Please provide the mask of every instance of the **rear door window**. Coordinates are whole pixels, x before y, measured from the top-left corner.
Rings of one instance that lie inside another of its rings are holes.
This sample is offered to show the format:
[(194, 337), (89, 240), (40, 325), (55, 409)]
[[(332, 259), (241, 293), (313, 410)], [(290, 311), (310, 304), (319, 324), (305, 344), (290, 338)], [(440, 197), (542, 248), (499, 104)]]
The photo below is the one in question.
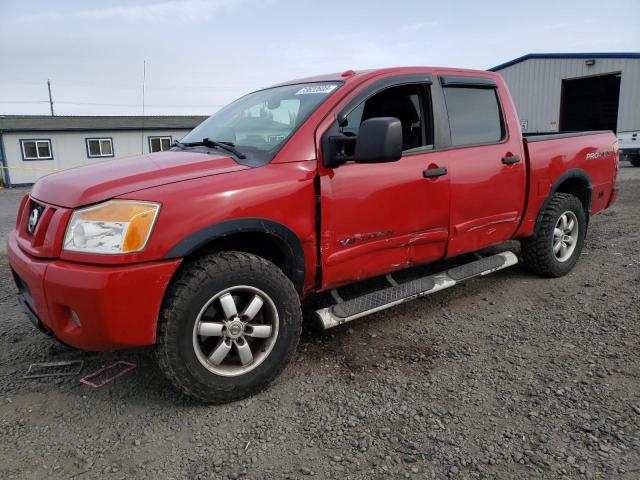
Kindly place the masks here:
[(461, 87), (445, 87), (443, 90), (449, 118), (452, 146), (465, 146), (483, 144), (492, 144), (499, 143), (504, 137), (504, 128), (496, 91), (492, 88), (483, 88)]

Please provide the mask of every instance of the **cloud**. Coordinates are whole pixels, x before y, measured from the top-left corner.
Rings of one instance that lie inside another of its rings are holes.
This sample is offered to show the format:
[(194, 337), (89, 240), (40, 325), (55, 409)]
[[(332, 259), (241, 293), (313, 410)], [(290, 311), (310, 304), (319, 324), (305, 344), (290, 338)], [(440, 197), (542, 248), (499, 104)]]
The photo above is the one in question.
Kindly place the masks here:
[(582, 27), (592, 25), (596, 23), (594, 19), (583, 19), (579, 20), (572, 20), (557, 22), (545, 25), (544, 28), (552, 30), (561, 29), (568, 29)]
[(440, 20), (431, 20), (429, 21), (425, 21), (404, 25), (399, 28), (400, 31), (407, 33), (436, 27), (440, 25)]
[[(425, 54), (413, 41), (400, 39), (395, 34), (388, 37), (371, 36), (364, 33), (357, 33), (353, 32), (338, 37), (326, 39), (321, 49), (313, 42), (306, 41), (302, 38), (295, 38), (286, 44), (280, 43), (270, 43), (265, 46), (264, 59), (271, 59), (277, 58), (280, 66), (277, 73), (283, 81), (290, 77), (308, 76), (323, 73), (338, 72), (350, 69), (360, 70), (364, 69), (389, 67), (400, 64), (407, 65), (419, 65), (424, 63)], [(264, 67), (268, 68), (268, 60)]]
[(54, 22), (74, 20), (89, 22), (115, 21), (138, 22), (156, 22), (165, 20), (182, 21), (209, 20), (217, 13), (231, 10), (249, 3), (256, 3), (258, 0), (185, 0), (183, 1), (168, 1), (140, 4), (130, 4), (122, 6), (82, 10), (70, 13), (46, 12), (23, 16), (18, 19), (27, 22)]

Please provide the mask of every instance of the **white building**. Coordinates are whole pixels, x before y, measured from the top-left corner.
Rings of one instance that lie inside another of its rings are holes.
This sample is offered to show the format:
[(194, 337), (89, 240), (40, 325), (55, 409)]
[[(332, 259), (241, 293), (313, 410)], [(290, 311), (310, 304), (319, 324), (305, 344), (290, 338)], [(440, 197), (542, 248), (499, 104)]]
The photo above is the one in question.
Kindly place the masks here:
[(0, 166), (2, 179), (5, 186), (27, 186), (32, 184), (39, 178), (52, 172), (105, 160), (169, 149), (172, 142), (180, 139), (196, 126), (207, 118), (203, 116), (156, 116), (150, 117), (128, 116), (25, 116), (5, 115), (0, 117)]
[(619, 134), (640, 130), (640, 53), (571, 53), (529, 54), (489, 69), (501, 74), (510, 88), (524, 132), (580, 131), (585, 130), (613, 130)]

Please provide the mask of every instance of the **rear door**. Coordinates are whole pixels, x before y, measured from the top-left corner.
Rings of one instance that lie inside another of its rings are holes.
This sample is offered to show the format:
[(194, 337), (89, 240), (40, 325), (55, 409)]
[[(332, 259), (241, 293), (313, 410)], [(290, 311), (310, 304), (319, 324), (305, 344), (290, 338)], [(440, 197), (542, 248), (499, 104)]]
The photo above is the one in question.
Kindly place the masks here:
[[(324, 132), (322, 154), (326, 154), (326, 143), (332, 135), (357, 135), (361, 121), (376, 117), (394, 117), (401, 120), (403, 131), (403, 155), (399, 161), (379, 164), (358, 164), (350, 162), (335, 168), (319, 166), (320, 184), (322, 287), (327, 288), (403, 268), (415, 264), (436, 260), (444, 256), (448, 237), (449, 211), (449, 180), (446, 174), (446, 152), (434, 152), (434, 134), (429, 75), (410, 75), (379, 81), (362, 90), (339, 111), (336, 117), (343, 119), (338, 125), (338, 119)], [(429, 173), (426, 179), (423, 171), (430, 169), (440, 169), (438, 174)]]
[(469, 252), (504, 241), (512, 237), (518, 227), (524, 207), (526, 183), (526, 168), (521, 136), (517, 121), (510, 123), (515, 130), (509, 132), (506, 112), (516, 119), (506, 90), (499, 90), (495, 81), (491, 78), (463, 76), (441, 76), (440, 81), (449, 121), (451, 147), (448, 152), (448, 160), (451, 191), (450, 238), (448, 248), (448, 257)]

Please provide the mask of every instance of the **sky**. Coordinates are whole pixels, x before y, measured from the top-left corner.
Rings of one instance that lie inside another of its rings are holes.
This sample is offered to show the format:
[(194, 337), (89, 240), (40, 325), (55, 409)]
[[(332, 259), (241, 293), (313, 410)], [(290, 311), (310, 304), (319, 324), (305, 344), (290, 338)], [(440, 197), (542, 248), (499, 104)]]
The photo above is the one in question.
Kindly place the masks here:
[(131, 0), (127, 1), (57, 0), (0, 0), (0, 114), (50, 114), (46, 81), (50, 79), (56, 115), (142, 115), (143, 75), (145, 115), (211, 114), (221, 106), (250, 91), (292, 79), (326, 73), (394, 66), (424, 65), (486, 69), (527, 53), (570, 52), (640, 51), (640, 0), (512, 1), (347, 0), (339, 1), (305, 0)]

